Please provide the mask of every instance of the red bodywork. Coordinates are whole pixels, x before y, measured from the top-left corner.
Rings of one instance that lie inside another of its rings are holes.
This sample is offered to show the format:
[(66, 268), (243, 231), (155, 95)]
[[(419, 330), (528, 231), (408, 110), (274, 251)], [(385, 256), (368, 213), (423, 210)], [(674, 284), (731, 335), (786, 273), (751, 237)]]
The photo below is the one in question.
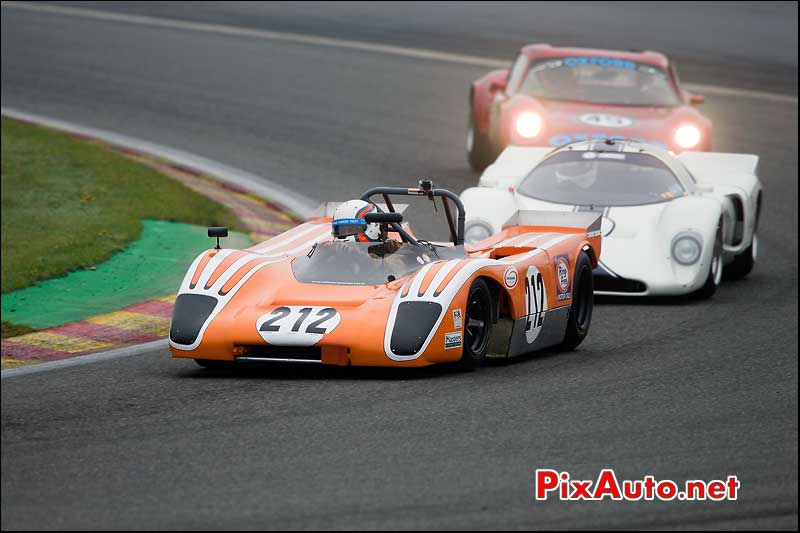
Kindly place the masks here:
[[(655, 66), (666, 72), (682, 104), (674, 107), (659, 107), (603, 104), (561, 100), (548, 100), (519, 93), (508, 96), (505, 91), (510, 70), (494, 70), (474, 82), (471, 88), (471, 102), (478, 132), (488, 135), (496, 156), (507, 145), (540, 146), (559, 146), (578, 140), (616, 138), (629, 138), (659, 144), (677, 153), (684, 150), (675, 143), (675, 131), (683, 125), (693, 125), (701, 131), (701, 141), (691, 150), (708, 152), (711, 148), (712, 126), (711, 121), (698, 112), (692, 105), (703, 102), (703, 97), (689, 92), (681, 87), (673, 66), (663, 54), (651, 51), (633, 52), (579, 48), (559, 47), (537, 44), (522, 48), (519, 61), (527, 58), (527, 68), (536, 61), (551, 58), (576, 57), (598, 57), (631, 61)], [(525, 111), (533, 111), (542, 118), (543, 125), (540, 133), (531, 139), (521, 138), (514, 127), (515, 118)], [(593, 113), (600, 113), (626, 119), (630, 125), (611, 127), (587, 123), (578, 118)]]

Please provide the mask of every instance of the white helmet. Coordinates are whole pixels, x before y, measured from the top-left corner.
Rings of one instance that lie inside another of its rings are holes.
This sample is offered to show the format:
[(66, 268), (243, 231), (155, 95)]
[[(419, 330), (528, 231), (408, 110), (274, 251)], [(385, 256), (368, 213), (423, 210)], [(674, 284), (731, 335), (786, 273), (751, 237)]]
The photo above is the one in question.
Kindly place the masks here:
[(589, 189), (596, 181), (599, 170), (598, 163), (596, 160), (597, 154), (593, 152), (584, 152), (582, 160), (574, 161), (570, 161), (555, 165), (555, 172), (558, 184), (569, 183), (583, 189)]
[(376, 212), (376, 206), (363, 200), (350, 200), (339, 205), (335, 210), (332, 223), (332, 233), (336, 241), (344, 241), (372, 242), (380, 240), (380, 226), (376, 223), (367, 223), (364, 218), (367, 213)]

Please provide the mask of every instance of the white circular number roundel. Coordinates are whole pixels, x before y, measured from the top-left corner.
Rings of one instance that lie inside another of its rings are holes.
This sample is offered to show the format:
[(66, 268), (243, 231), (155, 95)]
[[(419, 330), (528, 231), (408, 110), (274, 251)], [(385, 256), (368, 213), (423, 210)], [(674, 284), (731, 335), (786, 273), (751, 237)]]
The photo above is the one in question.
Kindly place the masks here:
[(309, 306), (281, 306), (258, 318), (256, 322), (256, 327), (263, 339), (270, 344), (285, 346), (312, 346), (321, 340), (324, 335), (332, 332), (340, 324), (341, 316), (333, 307)]
[(539, 335), (543, 325), (548, 304), (546, 287), (541, 274), (536, 266), (529, 266), (524, 280), (526, 297), (525, 301), (526, 305), (526, 327), (525, 331), (527, 344), (532, 344)]
[(625, 117), (616, 115), (601, 113), (588, 113), (579, 116), (578, 119), (583, 123), (599, 127), (618, 128), (626, 127), (634, 124), (632, 119)]

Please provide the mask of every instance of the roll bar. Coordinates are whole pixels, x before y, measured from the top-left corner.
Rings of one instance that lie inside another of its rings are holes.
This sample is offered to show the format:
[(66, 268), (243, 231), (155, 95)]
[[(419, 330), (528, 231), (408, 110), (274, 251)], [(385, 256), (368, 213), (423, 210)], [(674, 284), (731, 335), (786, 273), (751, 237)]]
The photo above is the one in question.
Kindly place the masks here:
[[(453, 243), (457, 246), (464, 244), (465, 209), (459, 197), (454, 193), (445, 189), (435, 189), (431, 180), (420, 180), (418, 188), (384, 187), (373, 187), (362, 194), (361, 199), (373, 203), (371, 196), (380, 195), (390, 212), (394, 212), (394, 208), (389, 195), (422, 196), (426, 196), (433, 201), (435, 197), (441, 197), (442, 199)], [(392, 224), (393, 229), (409, 242), (417, 243), (416, 239), (412, 237), (398, 224)], [(455, 225), (449, 206), (450, 200), (454, 203), (458, 211), (458, 216)]]

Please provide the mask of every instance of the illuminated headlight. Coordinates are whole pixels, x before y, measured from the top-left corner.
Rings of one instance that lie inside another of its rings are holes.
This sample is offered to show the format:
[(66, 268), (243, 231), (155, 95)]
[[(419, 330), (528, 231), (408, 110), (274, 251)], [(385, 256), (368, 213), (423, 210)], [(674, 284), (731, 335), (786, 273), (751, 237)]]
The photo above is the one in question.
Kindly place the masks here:
[(684, 234), (675, 238), (672, 245), (672, 256), (676, 262), (686, 266), (696, 263), (700, 258), (702, 247), (701, 243), (698, 237), (690, 234)]
[(701, 141), (701, 132), (696, 126), (688, 124), (680, 127), (676, 130), (674, 138), (677, 145), (685, 149), (689, 149), (694, 147)]
[(465, 235), (464, 239), (466, 244), (472, 244), (488, 238), (493, 234), (492, 229), (486, 224), (477, 222), (475, 223), (468, 224), (465, 230)]
[(530, 139), (536, 137), (540, 132), (542, 128), (542, 119), (538, 114), (531, 112), (523, 112), (516, 118), (515, 127), (516, 131), (521, 137)]

